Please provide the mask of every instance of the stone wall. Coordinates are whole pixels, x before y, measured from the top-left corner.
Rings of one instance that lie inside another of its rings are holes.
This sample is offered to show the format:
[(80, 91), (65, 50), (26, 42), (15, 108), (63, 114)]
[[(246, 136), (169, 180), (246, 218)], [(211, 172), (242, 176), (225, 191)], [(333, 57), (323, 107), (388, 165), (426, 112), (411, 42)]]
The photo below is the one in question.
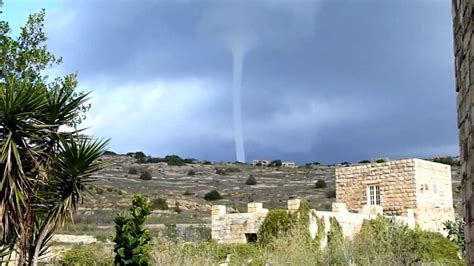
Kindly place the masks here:
[(454, 220), (454, 213), (452, 195), (451, 170), (449, 165), (442, 164), (418, 159), (410, 159), (381, 163), (367, 164), (340, 168), (336, 169), (336, 201), (347, 205), (349, 211), (356, 212), (364, 208), (368, 208), (368, 185), (380, 185), (380, 204), (383, 209), (383, 213), (387, 215), (406, 215), (407, 209), (413, 209), (416, 220), (422, 229), (432, 231), (443, 232), (443, 223), (447, 220)]
[[(262, 203), (248, 203), (248, 213), (231, 213), (227, 214), (225, 206), (221, 205), (216, 205), (212, 207), (212, 239), (224, 244), (246, 243), (247, 239), (246, 235), (253, 234), (257, 234), (260, 227), (269, 211), (262, 208)], [(379, 215), (383, 215), (381, 208), (362, 208), (361, 213), (352, 213), (348, 212), (345, 203), (333, 203), (333, 212), (310, 210), (318, 217), (323, 219), (326, 234), (331, 230), (330, 221), (330, 217), (335, 217), (341, 226), (343, 234), (347, 237), (352, 238), (360, 229), (364, 220), (374, 219)], [(408, 225), (411, 229), (415, 227), (415, 219), (413, 210), (407, 209), (407, 216), (389, 216), (389, 218), (393, 218)], [(314, 239), (318, 230), (317, 221), (310, 215), (310, 223), (307, 227), (311, 235)], [(300, 199), (293, 199), (288, 201), (288, 212), (296, 212), (300, 206)], [(327, 240), (325, 236), (321, 241), (324, 246)]]
[(462, 171), (461, 169), (464, 205), (464, 217), (466, 222), (465, 235), (466, 247), (468, 264), (474, 264), (474, 200), (472, 190), (473, 190), (474, 154), (474, 140), (473, 120), (474, 110), (473, 106), (474, 100), (474, 39), (473, 35), (474, 27), (474, 4), (472, 0), (453, 0), (452, 4), (454, 43), (455, 64), (458, 120), (460, 151), (460, 157), (462, 164)]
[(217, 241), (219, 243), (233, 244), (238, 243), (247, 243), (247, 238), (248, 234), (257, 234), (259, 228), (268, 213), (268, 210), (263, 208), (261, 203), (248, 203), (248, 213), (226, 213), (226, 206), (222, 205), (216, 205), (212, 206), (211, 227), (211, 233), (212, 239)]

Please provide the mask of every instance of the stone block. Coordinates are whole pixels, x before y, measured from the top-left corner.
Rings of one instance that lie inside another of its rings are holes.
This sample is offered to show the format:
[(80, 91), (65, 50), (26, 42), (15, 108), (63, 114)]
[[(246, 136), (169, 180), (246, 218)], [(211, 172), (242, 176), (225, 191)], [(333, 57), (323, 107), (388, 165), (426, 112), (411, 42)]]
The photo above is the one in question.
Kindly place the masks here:
[(224, 205), (213, 205), (211, 211), (211, 215), (214, 216), (221, 216), (226, 214), (226, 206)]
[(299, 199), (291, 199), (289, 200), (288, 201), (288, 210), (291, 212), (295, 212), (299, 209), (301, 202), (301, 200)]
[(247, 205), (247, 209), (248, 213), (258, 213), (263, 211), (263, 204), (261, 203), (248, 203)]
[(336, 202), (332, 203), (332, 211), (335, 212), (341, 212), (343, 213), (348, 212), (347, 207), (345, 203), (341, 203)]

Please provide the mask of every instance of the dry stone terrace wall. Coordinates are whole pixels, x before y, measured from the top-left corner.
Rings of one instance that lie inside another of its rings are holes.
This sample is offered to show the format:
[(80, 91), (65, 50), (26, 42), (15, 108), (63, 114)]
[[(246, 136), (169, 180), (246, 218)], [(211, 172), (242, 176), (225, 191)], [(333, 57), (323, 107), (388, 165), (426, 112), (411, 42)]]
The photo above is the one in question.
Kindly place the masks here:
[(473, 126), (474, 104), (474, 39), (473, 35), (474, 27), (474, 1), (470, 0), (453, 0), (452, 4), (454, 43), (455, 65), (457, 100), (458, 126), (459, 130), (460, 156), (462, 167), (461, 171), (464, 203), (464, 217), (466, 222), (465, 235), (467, 259), (469, 264), (474, 264), (474, 200), (473, 196), (474, 166), (474, 130)]

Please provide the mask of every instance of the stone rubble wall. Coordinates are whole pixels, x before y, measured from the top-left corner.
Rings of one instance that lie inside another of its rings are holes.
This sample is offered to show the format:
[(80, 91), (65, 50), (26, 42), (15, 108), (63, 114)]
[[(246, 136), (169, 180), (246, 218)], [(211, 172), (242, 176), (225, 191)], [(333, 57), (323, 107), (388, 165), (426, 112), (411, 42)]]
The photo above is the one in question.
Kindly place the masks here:
[(453, 0), (452, 4), (454, 43), (455, 64), (457, 103), (457, 122), (459, 130), (460, 157), (462, 165), (461, 169), (464, 206), (464, 220), (466, 221), (465, 234), (467, 261), (469, 265), (474, 264), (474, 212), (473, 183), (474, 179), (473, 175), (474, 171), (474, 130), (473, 126), (474, 104), (474, 39), (473, 35), (474, 27), (474, 1), (470, 0)]

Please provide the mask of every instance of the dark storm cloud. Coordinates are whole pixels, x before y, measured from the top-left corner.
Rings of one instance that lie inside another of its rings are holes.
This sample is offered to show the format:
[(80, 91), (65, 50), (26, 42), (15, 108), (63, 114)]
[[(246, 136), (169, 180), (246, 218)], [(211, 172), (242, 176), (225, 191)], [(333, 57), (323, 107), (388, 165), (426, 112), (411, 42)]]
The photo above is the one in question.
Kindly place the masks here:
[[(243, 73), (244, 136), (246, 140), (247, 158), (281, 158), (286, 160), (336, 162), (346, 160), (354, 161), (380, 156), (397, 157), (426, 156), (457, 153), (457, 147), (450, 5), (448, 1), (324, 1), (319, 5), (309, 2), (238, 1), (229, 3), (240, 8), (230, 9), (215, 1), (96, 1), (66, 2), (59, 11), (49, 15), (50, 47), (65, 58), (64, 71), (78, 71), (85, 87), (95, 90), (98, 97), (91, 115), (92, 125), (97, 125), (96, 134), (113, 137), (112, 148), (121, 151), (140, 149), (152, 154), (178, 153), (186, 156), (225, 161), (234, 160), (230, 90), (232, 69), (231, 54), (219, 34), (203, 26), (222, 10), (230, 13), (220, 26), (226, 31), (237, 17), (260, 25), (238, 24), (238, 29), (260, 34), (256, 44), (246, 56)], [(120, 121), (104, 118), (120, 112)], [(111, 123), (127, 123), (128, 127), (110, 126)], [(315, 12), (298, 13), (309, 7)], [(148, 99), (154, 99), (153, 104), (142, 104)], [(141, 115), (129, 115), (136, 108)], [(148, 97), (148, 92), (153, 90), (155, 97)], [(188, 85), (195, 90), (187, 91)]]

